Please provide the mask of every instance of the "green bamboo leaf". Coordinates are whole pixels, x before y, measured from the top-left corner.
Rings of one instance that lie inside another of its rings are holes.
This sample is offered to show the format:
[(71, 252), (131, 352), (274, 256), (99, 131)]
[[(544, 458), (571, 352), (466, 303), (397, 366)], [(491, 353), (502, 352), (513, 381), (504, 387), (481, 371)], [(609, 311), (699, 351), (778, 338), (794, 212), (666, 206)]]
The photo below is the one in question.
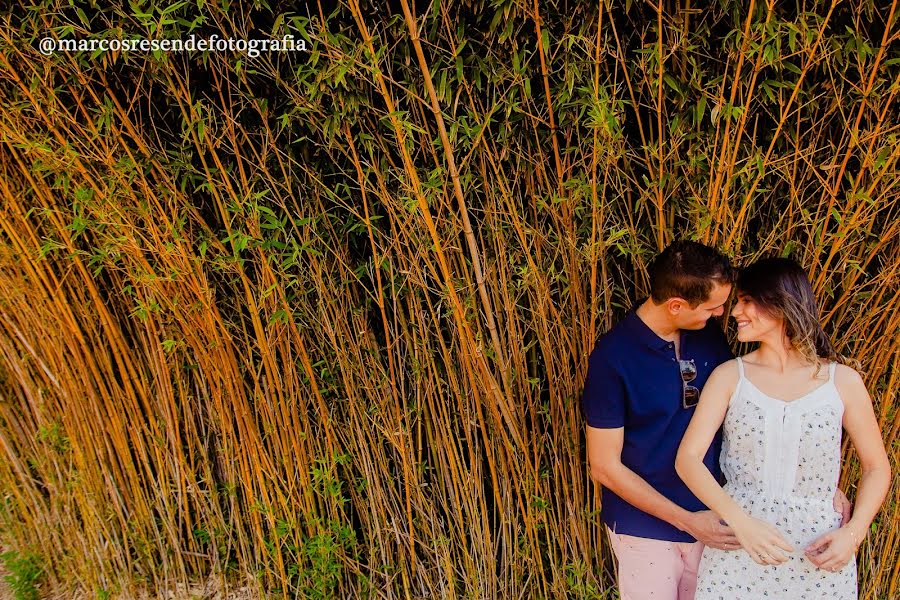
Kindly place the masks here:
[(86, 27), (84, 28), (90, 28), (90, 21), (82, 8), (76, 7), (75, 10), (80, 22)]
[[(186, 5), (187, 1), (181, 0), (183, 1), (173, 3), (165, 8), (160, 10), (160, 15), (167, 15), (173, 13), (181, 8)], [(174, 23), (174, 21), (171, 22)]]

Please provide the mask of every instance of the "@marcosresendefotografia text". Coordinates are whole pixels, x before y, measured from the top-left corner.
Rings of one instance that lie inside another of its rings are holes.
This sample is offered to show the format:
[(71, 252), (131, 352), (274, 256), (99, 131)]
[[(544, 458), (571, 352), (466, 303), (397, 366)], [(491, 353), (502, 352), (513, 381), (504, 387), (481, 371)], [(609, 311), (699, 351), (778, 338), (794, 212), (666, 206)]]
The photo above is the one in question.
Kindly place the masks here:
[(194, 34), (184, 39), (156, 39), (136, 38), (132, 39), (104, 38), (57, 39), (50, 37), (41, 38), (38, 46), (41, 54), (48, 56), (56, 52), (91, 52), (100, 51), (149, 53), (158, 51), (167, 52), (198, 51), (202, 52), (211, 51), (223, 52), (227, 51), (247, 53), (248, 57), (255, 58), (266, 52), (283, 52), (306, 51), (306, 42), (302, 39), (296, 40), (293, 35), (286, 35), (281, 38), (269, 39), (248, 39), (229, 37), (221, 37), (214, 34), (207, 37), (201, 37)]

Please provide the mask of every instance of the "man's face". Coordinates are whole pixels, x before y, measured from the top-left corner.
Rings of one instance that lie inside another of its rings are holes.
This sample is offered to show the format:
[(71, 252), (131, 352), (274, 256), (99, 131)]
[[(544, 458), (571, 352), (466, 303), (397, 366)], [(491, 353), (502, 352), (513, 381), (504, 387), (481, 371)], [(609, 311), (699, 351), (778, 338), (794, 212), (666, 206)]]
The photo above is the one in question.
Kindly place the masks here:
[(667, 301), (667, 305), (675, 323), (679, 329), (692, 330), (703, 329), (711, 317), (721, 317), (724, 313), (724, 306), (731, 292), (732, 287), (729, 283), (724, 285), (714, 282), (714, 286), (706, 300), (692, 308), (688, 302), (680, 298), (672, 298)]

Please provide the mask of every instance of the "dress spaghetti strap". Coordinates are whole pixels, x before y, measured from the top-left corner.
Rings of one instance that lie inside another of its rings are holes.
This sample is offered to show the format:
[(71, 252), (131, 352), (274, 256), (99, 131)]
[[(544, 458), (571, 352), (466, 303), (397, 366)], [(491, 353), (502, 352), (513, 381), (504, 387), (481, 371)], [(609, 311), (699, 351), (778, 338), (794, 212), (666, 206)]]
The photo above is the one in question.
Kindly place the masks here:
[(838, 364), (834, 361), (829, 362), (829, 382), (834, 382), (834, 378), (836, 369), (836, 364)]
[(744, 367), (743, 366), (742, 357), (736, 357), (737, 364), (739, 373), (739, 379), (745, 379)]

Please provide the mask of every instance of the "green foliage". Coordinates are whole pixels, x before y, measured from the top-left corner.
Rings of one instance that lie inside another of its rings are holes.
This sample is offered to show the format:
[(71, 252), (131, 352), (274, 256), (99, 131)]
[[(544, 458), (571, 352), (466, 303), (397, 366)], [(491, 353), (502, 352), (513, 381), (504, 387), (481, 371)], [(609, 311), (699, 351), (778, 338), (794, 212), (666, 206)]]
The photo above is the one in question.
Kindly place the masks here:
[(304, 540), (300, 549), (300, 555), (306, 558), (305, 567), (295, 565), (290, 572), (297, 577), (297, 587), (302, 597), (320, 599), (333, 598), (343, 574), (345, 557), (352, 554), (357, 542), (352, 528), (332, 520), (322, 532), (311, 536)]
[(15, 600), (38, 600), (40, 596), (38, 586), (44, 574), (43, 562), (39, 556), (33, 553), (20, 554), (16, 551), (9, 551), (2, 554), (0, 558), (9, 574), (4, 576), (4, 580), (8, 583)]

